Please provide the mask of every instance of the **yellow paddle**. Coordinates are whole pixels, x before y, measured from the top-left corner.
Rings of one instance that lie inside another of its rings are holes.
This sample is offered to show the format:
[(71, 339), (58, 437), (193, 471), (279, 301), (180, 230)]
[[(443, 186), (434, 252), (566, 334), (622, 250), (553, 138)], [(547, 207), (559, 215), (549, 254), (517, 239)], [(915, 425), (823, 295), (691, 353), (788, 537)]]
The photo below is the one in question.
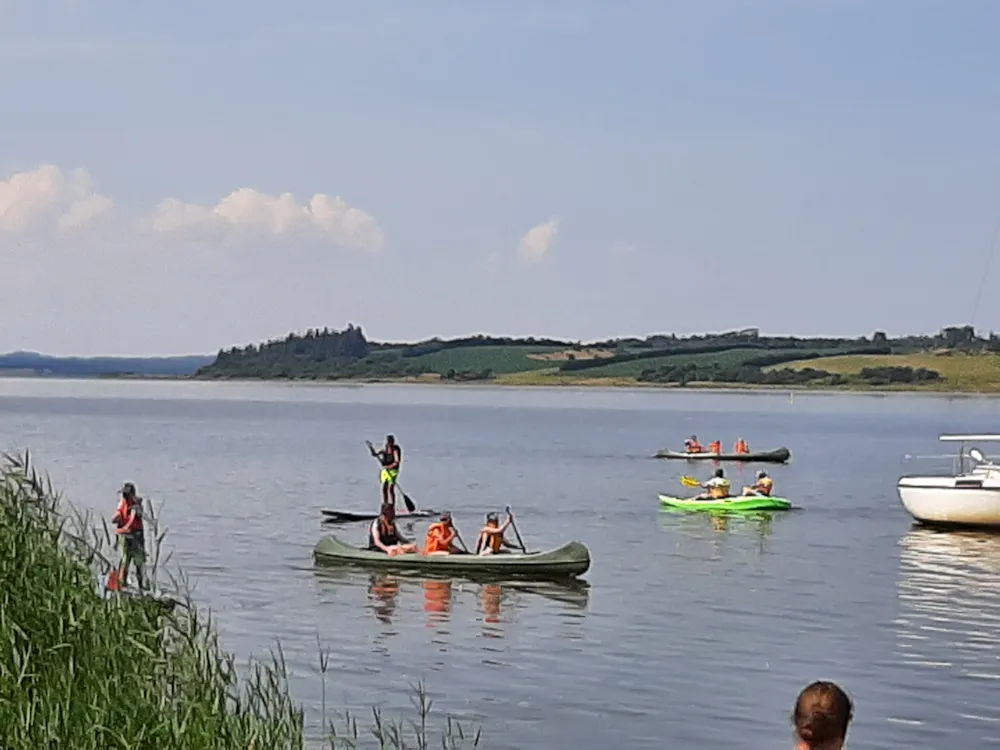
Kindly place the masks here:
[(681, 484), (688, 487), (701, 487), (701, 482), (697, 479), (693, 477), (684, 475), (680, 479)]

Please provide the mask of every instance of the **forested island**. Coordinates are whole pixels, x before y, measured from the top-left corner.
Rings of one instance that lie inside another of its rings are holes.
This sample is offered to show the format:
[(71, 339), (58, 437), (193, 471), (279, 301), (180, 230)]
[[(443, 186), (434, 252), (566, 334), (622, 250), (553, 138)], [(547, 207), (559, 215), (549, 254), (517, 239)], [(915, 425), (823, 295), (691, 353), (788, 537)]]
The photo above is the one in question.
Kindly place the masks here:
[(1000, 391), (1000, 335), (980, 336), (972, 326), (947, 327), (932, 335), (891, 338), (881, 331), (857, 338), (820, 338), (764, 336), (756, 328), (684, 337), (666, 334), (585, 342), (544, 338), (516, 338), (479, 335), (452, 339), (434, 338), (412, 344), (368, 341), (361, 327), (350, 324), (344, 330), (312, 329), (274, 340), (221, 350), (213, 362), (196, 371), (198, 379), (291, 379), (329, 381), (426, 381), (525, 385), (593, 384), (598, 385), (729, 386)]

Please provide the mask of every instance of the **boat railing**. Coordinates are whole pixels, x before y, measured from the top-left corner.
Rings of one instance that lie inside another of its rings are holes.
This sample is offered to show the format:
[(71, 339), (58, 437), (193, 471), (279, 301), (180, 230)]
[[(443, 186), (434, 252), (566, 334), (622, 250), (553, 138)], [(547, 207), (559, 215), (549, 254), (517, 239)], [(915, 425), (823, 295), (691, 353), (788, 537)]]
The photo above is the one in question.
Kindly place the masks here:
[(958, 476), (968, 474), (981, 474), (1000, 471), (1000, 467), (977, 448), (973, 447), (966, 451), (966, 444), (982, 442), (1000, 442), (1000, 434), (944, 434), (939, 436), (939, 440), (943, 442), (959, 442), (959, 449), (954, 463), (955, 475)]

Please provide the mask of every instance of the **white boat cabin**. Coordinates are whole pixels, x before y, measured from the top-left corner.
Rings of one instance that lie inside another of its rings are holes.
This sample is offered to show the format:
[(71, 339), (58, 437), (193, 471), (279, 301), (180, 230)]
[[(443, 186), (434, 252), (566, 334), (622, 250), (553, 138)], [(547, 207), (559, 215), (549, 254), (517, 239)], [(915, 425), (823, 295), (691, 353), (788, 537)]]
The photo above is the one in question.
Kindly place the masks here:
[(993, 463), (980, 449), (973, 447), (966, 451), (965, 446), (970, 443), (1000, 442), (1000, 434), (957, 434), (938, 436), (941, 442), (960, 443), (956, 458), (956, 466), (953, 475), (904, 476), (899, 479), (897, 489), (901, 503), (910, 515), (919, 522), (933, 524), (1000, 527), (1000, 465)]

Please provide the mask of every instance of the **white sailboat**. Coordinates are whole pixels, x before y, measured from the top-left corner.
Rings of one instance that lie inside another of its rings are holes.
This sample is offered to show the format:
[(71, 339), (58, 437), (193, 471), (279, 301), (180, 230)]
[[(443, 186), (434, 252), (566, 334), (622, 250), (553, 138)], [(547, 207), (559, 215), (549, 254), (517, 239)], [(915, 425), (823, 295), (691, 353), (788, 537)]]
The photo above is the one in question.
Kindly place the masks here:
[(957, 469), (952, 475), (922, 475), (902, 476), (897, 483), (897, 490), (902, 506), (919, 523), (930, 525), (979, 527), (1000, 527), (1000, 465), (995, 464), (975, 446), (965, 453), (965, 443), (1000, 442), (1000, 434), (968, 434), (964, 435), (941, 435), (938, 439), (944, 442), (960, 442), (960, 448), (957, 457)]

